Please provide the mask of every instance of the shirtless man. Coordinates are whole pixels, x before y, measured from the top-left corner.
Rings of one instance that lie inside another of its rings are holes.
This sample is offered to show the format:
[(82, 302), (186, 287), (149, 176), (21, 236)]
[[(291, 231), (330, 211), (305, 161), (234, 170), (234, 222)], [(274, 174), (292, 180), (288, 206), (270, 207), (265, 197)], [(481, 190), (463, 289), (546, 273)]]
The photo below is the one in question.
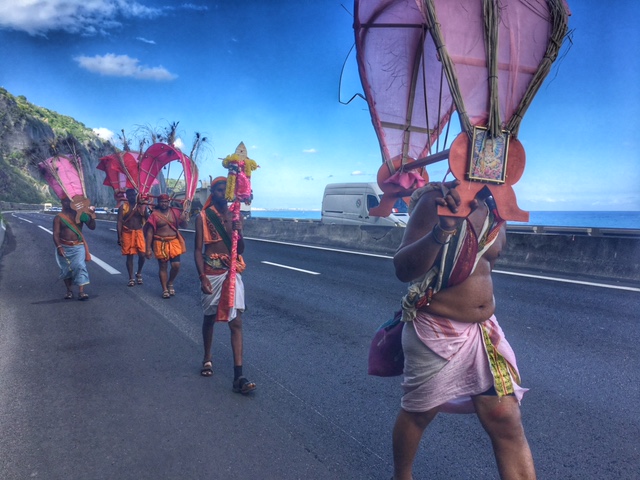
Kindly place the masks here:
[[(475, 413), (491, 440), (501, 479), (535, 479), (535, 471), (532, 457), (521, 421), (519, 402), (525, 390), (521, 386), (514, 355), (493, 315), (495, 310), (491, 271), (506, 242), (506, 224), (496, 215), (495, 204), (487, 189), (482, 190), (472, 203), (472, 212), (466, 219), (438, 214), (438, 205), (455, 214), (460, 204), (457, 180), (443, 184), (429, 184), (412, 195), (412, 211), (403, 240), (394, 258), (397, 278), (419, 287), (420, 296), (406, 296), (403, 302), (403, 320), (407, 321), (403, 330), (402, 342), (405, 358), (403, 389), (404, 393), (393, 433), (394, 480), (412, 479), (412, 466), (424, 430), (438, 413)], [(471, 255), (464, 253), (478, 249), (478, 238), (485, 247)], [(461, 253), (458, 260), (452, 261), (456, 251)], [(472, 230), (477, 233), (477, 239), (468, 232)], [(449, 262), (440, 263), (443, 255)]]
[[(79, 290), (78, 300), (86, 300), (90, 297), (84, 290), (85, 285), (89, 284), (89, 277), (86, 263), (90, 258), (87, 245), (81, 230), (84, 224), (93, 231), (96, 227), (95, 217), (83, 212), (80, 218), (80, 223), (76, 223), (76, 211), (71, 206), (71, 200), (65, 197), (61, 200), (62, 210), (53, 220), (53, 240), (56, 247), (56, 261), (60, 269), (60, 277), (64, 282), (66, 289), (65, 299), (73, 299), (72, 285), (77, 285)], [(95, 210), (94, 206), (89, 209)]]
[[(137, 202), (137, 193), (135, 189), (126, 189), (126, 201), (119, 207), (117, 217), (117, 242), (121, 249), (122, 255), (126, 256), (126, 265), (129, 277), (128, 286), (134, 286), (137, 279), (137, 284), (143, 284), (142, 275), (142, 270), (146, 259), (145, 255), (146, 251), (145, 238), (143, 232), (143, 227), (145, 222), (149, 215), (149, 211), (147, 206)], [(133, 260), (136, 255), (138, 256), (137, 269), (135, 274), (136, 280), (134, 280)]]
[(144, 227), (146, 250), (146, 258), (150, 258), (154, 253), (159, 265), (159, 277), (162, 289), (162, 298), (168, 299), (175, 294), (174, 283), (180, 269), (180, 255), (186, 253), (186, 245), (179, 229), (186, 227), (188, 212), (182, 212), (178, 209), (170, 207), (170, 197), (166, 194), (160, 194), (158, 198), (157, 206), (150, 215)]
[[(242, 226), (241, 221), (233, 221), (225, 199), (226, 185), (226, 177), (216, 177), (211, 184), (211, 194), (195, 222), (196, 231), (194, 257), (201, 283), (202, 295), (201, 299), (204, 313), (202, 330), (204, 349), (204, 356), (201, 375), (207, 377), (213, 375), (212, 354), (213, 333), (215, 321), (227, 321), (229, 325), (234, 366), (233, 392), (247, 394), (257, 387), (243, 376), (243, 335), (241, 313), (245, 310), (244, 295), (244, 287), (240, 273), (244, 270), (245, 265), (240, 255), (244, 250), (244, 243), (241, 233)], [(232, 235), (234, 230), (239, 233), (237, 249), (237, 268), (234, 301), (234, 307), (229, 310), (229, 282), (225, 281), (229, 274)]]

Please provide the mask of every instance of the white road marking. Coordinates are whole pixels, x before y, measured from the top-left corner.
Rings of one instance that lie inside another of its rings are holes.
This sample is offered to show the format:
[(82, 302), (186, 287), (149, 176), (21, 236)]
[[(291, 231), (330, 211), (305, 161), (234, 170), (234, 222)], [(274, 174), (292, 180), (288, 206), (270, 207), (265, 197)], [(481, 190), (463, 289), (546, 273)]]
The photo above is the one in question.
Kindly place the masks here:
[(499, 270), (493, 270), (493, 273), (497, 273), (502, 274), (516, 276), (539, 279), (567, 283), (592, 286), (604, 288), (624, 290), (631, 291), (640, 292), (640, 288), (624, 286), (605, 284), (600, 283), (576, 280), (567, 279), (538, 275), (519, 273), (505, 271)]
[(113, 275), (122, 273), (116, 269), (112, 267), (111, 266), (100, 259), (93, 254), (91, 254), (91, 260), (104, 269), (104, 270)]
[(28, 223), (33, 224), (33, 222), (21, 217), (14, 214), (13, 216), (18, 219), (24, 221)]
[(278, 267), (292, 270), (313, 275), (320, 275), (320, 273), (297, 268), (280, 264), (275, 263), (266, 261), (262, 261), (261, 263)]

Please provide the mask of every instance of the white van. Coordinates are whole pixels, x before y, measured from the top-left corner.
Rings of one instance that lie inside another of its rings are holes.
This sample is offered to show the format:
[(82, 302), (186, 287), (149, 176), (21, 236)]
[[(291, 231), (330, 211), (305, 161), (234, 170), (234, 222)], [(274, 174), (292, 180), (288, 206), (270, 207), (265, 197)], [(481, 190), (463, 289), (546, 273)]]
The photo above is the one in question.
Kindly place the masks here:
[(369, 210), (379, 205), (382, 192), (376, 182), (367, 183), (343, 183), (329, 184), (325, 188), (322, 204), (321, 222), (327, 224), (373, 225), (382, 226), (396, 226), (405, 227), (408, 220), (406, 205), (402, 199), (398, 199), (394, 208), (394, 212), (387, 217), (370, 216)]

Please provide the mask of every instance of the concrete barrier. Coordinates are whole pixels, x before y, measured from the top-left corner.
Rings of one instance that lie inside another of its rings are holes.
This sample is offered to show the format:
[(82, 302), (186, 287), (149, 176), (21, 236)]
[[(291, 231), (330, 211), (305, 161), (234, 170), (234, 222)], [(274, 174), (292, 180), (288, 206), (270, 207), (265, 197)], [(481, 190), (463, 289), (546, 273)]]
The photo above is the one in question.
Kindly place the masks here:
[[(623, 232), (618, 236), (601, 232), (598, 236), (592, 236), (587, 229), (569, 229), (570, 233), (563, 233), (562, 229), (556, 228), (553, 233), (543, 233), (545, 227), (530, 227), (526, 233), (521, 227), (514, 230), (507, 229), (507, 245), (495, 267), (499, 267), (544, 274), (583, 277), (610, 282), (615, 281), (640, 285), (640, 236)], [(404, 228), (366, 226), (326, 225), (316, 221), (300, 221), (252, 218), (244, 222), (244, 235), (250, 237), (347, 249), (389, 255), (393, 255), (401, 241)]]

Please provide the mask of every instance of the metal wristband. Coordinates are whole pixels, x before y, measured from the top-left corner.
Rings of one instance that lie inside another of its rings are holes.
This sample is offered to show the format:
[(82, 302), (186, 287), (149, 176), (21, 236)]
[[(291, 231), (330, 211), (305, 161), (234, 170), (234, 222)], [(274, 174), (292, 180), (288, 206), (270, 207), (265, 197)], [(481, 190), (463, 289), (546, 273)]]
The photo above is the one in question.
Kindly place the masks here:
[[(451, 240), (452, 236), (456, 233), (456, 230), (450, 231), (446, 231), (442, 229), (439, 225), (439, 223), (436, 223), (433, 228), (432, 231), (432, 237), (435, 242), (440, 245), (444, 245), (448, 244)], [(436, 227), (441, 232), (446, 234), (447, 236), (446, 240), (442, 241), (438, 238), (439, 236), (437, 232), (436, 234)]]

